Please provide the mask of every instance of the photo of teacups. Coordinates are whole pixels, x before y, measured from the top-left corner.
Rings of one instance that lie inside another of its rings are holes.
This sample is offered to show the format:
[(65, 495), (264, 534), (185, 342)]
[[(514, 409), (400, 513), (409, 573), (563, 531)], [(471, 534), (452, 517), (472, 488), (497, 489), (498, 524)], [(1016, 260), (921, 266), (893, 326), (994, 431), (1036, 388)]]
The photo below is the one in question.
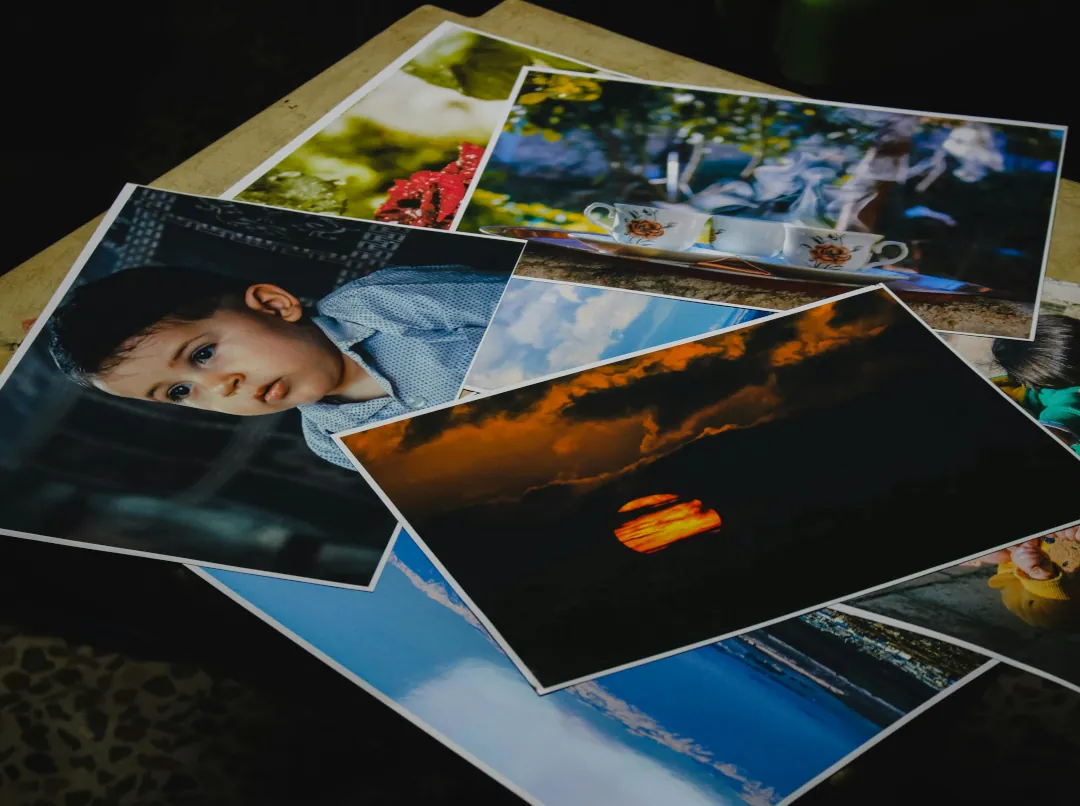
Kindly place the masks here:
[[(453, 229), (544, 243), (525, 252), (530, 277), (774, 310), (789, 310), (860, 284), (883, 281), (915, 303), (920, 315), (934, 328), (993, 337), (1031, 339), (1037, 314), (1065, 136), (1064, 127), (895, 109), (862, 107), (531, 67), (520, 74), (506, 116), (466, 189)], [(708, 215), (713, 224), (692, 235), (671, 227), (683, 211)], [(647, 216), (618, 216), (616, 202), (654, 215), (628, 232), (627, 222)], [(810, 228), (788, 233), (785, 226)]]
[[(897, 241), (884, 241), (882, 235), (871, 233), (859, 233), (789, 224), (785, 224), (785, 230), (782, 253), (785, 260), (794, 265), (825, 269), (861, 270), (893, 265), (907, 257), (909, 250), (905, 243)], [(895, 247), (900, 251), (891, 257), (879, 257), (886, 247)]]
[(687, 210), (595, 202), (585, 209), (584, 214), (590, 222), (608, 231), (617, 243), (678, 251), (690, 248), (698, 239), (709, 217), (707, 214)]
[(712, 229), (710, 244), (716, 250), (737, 255), (767, 257), (779, 253), (783, 246), (785, 230), (784, 224), (780, 222), (733, 216), (713, 215), (711, 219)]

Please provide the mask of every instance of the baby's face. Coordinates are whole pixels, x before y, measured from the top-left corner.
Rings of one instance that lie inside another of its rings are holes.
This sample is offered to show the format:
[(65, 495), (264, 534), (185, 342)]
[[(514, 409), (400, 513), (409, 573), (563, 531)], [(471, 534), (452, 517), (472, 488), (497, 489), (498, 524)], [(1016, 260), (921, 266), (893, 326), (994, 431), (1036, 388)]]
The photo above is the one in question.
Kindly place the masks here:
[(269, 414), (320, 400), (333, 392), (341, 382), (344, 357), (317, 327), (281, 317), (279, 311), (248, 308), (220, 309), (210, 317), (196, 322), (167, 324), (137, 344), (116, 367), (93, 380), (96, 387), (110, 394), (238, 415)]

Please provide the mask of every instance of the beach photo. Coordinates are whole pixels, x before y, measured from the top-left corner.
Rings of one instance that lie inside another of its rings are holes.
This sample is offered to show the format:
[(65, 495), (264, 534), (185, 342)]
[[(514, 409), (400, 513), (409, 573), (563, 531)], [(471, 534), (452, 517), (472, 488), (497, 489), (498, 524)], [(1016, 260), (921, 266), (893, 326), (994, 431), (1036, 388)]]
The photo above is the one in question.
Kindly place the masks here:
[[(544, 692), (689, 648), (1079, 522), (1080, 459), (965, 363), (885, 289), (870, 288), (804, 309), (486, 395), (336, 437), (394, 512), (539, 691)], [(985, 502), (1036, 498), (1041, 507), (987, 508)]]
[(397, 524), (330, 437), (333, 432), (455, 400), (521, 250), (522, 243), (352, 221), (128, 185), (0, 379), (0, 533), (367, 588), (374, 585)]
[(539, 697), (407, 533), (400, 534), (377, 591), (372, 595), (224, 571), (199, 569), (202, 576), (405, 717), (432, 734), (531, 803), (567, 806), (685, 804), (696, 806), (771, 806), (859, 747), (943, 695), (986, 662), (986, 657), (945, 642), (830, 610), (819, 611), (729, 640)]
[[(552, 258), (522, 267), (521, 275), (649, 291), (772, 310), (787, 310), (865, 284), (886, 283), (936, 330), (1026, 339), (1034, 326), (1037, 293), (1044, 271), (1064, 143), (1064, 127), (828, 103), (537, 68), (523, 70), (508, 117), (481, 164), (454, 226), (463, 231), (509, 235), (539, 242)], [(627, 257), (652, 263), (641, 268)]]
[(522, 67), (539, 66), (594, 72), (595, 67), (446, 21), (286, 146), (229, 189), (224, 197), (311, 212), (448, 230), (486, 146), (503, 121), (505, 108)]

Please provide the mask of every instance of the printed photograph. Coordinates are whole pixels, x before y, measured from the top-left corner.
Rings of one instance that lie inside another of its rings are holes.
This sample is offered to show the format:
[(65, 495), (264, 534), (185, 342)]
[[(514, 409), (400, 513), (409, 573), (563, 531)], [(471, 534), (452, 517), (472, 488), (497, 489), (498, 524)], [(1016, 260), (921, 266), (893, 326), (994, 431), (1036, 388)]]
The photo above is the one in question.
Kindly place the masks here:
[(1080, 284), (1048, 278), (1044, 281), (1040, 303), (1040, 316), (1032, 341), (991, 339), (945, 334), (944, 339), (968, 361), (1050, 430), (1080, 454)]
[(897, 721), (985, 663), (987, 658), (943, 642), (825, 609), (719, 643), (539, 697), (415, 543), (402, 532), (376, 592), (372, 595), (215, 570), (207, 572), (217, 584), (342, 666), (387, 702), (481, 764), (532, 802), (565, 806), (685, 804), (696, 806), (771, 806)]
[(366, 223), (128, 186), (0, 381), (0, 532), (362, 587), (373, 585), (396, 523), (329, 434), (455, 399), (521, 250), (522, 243)]
[[(849, 604), (869, 613), (907, 623), (976, 645), (1034, 667), (1080, 687), (1080, 557), (1069, 556), (1080, 547), (1074, 527), (870, 594)], [(609, 289), (574, 286), (513, 278), (467, 379), (467, 384), (483, 392), (704, 333), (764, 315), (759, 312)], [(1076, 451), (1080, 450), (1080, 332), (1080, 285), (1046, 278), (1041, 297), (1041, 316), (1033, 342), (945, 334), (943, 338), (981, 373), (994, 381), (1048, 428), (1056, 429)], [(1040, 399), (1051, 395), (1065, 404), (1040, 405)], [(1032, 375), (1032, 367), (1041, 367), (1039, 376)]]
[[(1064, 142), (1064, 127), (812, 102), (534, 68), (523, 73), (510, 112), (471, 185), (455, 229), (521, 237), (540, 242), (549, 258), (523, 265), (521, 275), (665, 293), (772, 310), (789, 310), (861, 285), (885, 283), (933, 327), (944, 331), (1029, 339), (1044, 268)], [(622, 258), (637, 258), (654, 264), (644, 272)]]
[[(665, 654), (688, 648), (1080, 522), (1078, 457), (972, 369), (884, 289), (871, 288), (796, 312), (420, 414), (338, 437), (393, 510), (541, 693)], [(985, 501), (1043, 501), (1039, 507), (986, 507)]]
[(593, 72), (592, 66), (446, 22), (406, 53), (401, 60), (353, 94), (314, 127), (224, 194), (229, 198), (334, 215), (448, 230), (489, 141), (503, 123), (505, 108), (523, 67), (534, 66)]
[(1036, 803), (1057, 806), (1070, 806), (1076, 802), (1075, 780), (1064, 771), (1074, 769), (1080, 742), (1076, 728), (1080, 721), (1080, 694), (1029, 672), (999, 663), (910, 721), (792, 802), (804, 806), (863, 806), (870, 803), (887, 806), (916, 803)]
[(849, 603), (861, 611), (897, 620), (979, 646), (1052, 675), (1080, 690), (1080, 565), (1080, 528), (1075, 526), (1032, 539), (934, 573), (875, 592)]
[[(1026, 541), (924, 577), (884, 589), (849, 603), (861, 610), (934, 631), (982, 647), (1055, 676), (1059, 680), (1080, 689), (1080, 535), (1075, 527)], [(1080, 285), (1047, 278), (1041, 298), (1041, 315), (1033, 342), (950, 336), (946, 341), (1056, 435), (1080, 453)]]
[(766, 312), (609, 289), (537, 281), (515, 277), (510, 282), (466, 380), (466, 386), (477, 391), (489, 391), (545, 376), (732, 326), (764, 317)]

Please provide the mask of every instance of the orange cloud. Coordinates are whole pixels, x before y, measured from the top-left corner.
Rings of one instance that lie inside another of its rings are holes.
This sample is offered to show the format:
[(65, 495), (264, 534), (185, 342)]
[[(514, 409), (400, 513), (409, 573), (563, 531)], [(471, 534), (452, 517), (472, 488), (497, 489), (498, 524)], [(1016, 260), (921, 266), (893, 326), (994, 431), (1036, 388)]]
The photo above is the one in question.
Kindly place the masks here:
[[(459, 507), (481, 502), (512, 501), (534, 489), (566, 484), (581, 492), (635, 471), (683, 448), (692, 441), (735, 429), (750, 428), (781, 418), (810, 404), (821, 405), (826, 398), (848, 395), (853, 387), (818, 390), (812, 399), (785, 400), (781, 395), (776, 370), (860, 339), (870, 339), (885, 330), (892, 313), (890, 307), (836, 325), (831, 323), (842, 301), (810, 309), (789, 319), (790, 324), (768, 322), (609, 364), (480, 401), (467, 401), (427, 417), (443, 418), (442, 427), (430, 427), (430, 436), (404, 441), (418, 420), (401, 421), (345, 437), (343, 441), (401, 510)], [(611, 416), (590, 418), (562, 414), (578, 398), (601, 390), (632, 386), (645, 377), (687, 371), (695, 361), (711, 356), (732, 362), (732, 371), (740, 372), (740, 358), (772, 369), (765, 379), (712, 402), (663, 427), (658, 422), (661, 400), (636, 404), (640, 408)], [(776, 326), (796, 332), (794, 338), (748, 358), (748, 348), (760, 329)], [(868, 368), (887, 372), (886, 366)]]
[(667, 494), (657, 494), (634, 499), (621, 507), (618, 512), (623, 513), (646, 507), (654, 506), (658, 504), (670, 502), (677, 499), (677, 495)]
[(661, 430), (654, 421), (651, 413), (646, 412), (644, 422), (646, 434), (641, 443), (642, 454), (660, 453), (671, 447), (695, 439), (742, 427), (754, 426), (775, 418), (779, 414), (784, 402), (778, 393), (775, 375), (770, 375), (764, 384), (744, 387), (733, 394), (691, 414), (675, 429)]
[(888, 326), (892, 318), (892, 310), (885, 309), (879, 315), (863, 318), (838, 326), (831, 324), (837, 303), (829, 303), (807, 310), (796, 321), (796, 337), (774, 348), (770, 355), (770, 364), (775, 367), (790, 365), (848, 344), (877, 336)]
[[(690, 501), (675, 503), (662, 508), (631, 519), (615, 529), (615, 535), (622, 544), (640, 553), (655, 553), (680, 540), (719, 528), (722, 520), (714, 510), (703, 508), (702, 501), (695, 499)], [(677, 497), (660, 495), (634, 501), (619, 510), (624, 511), (627, 506), (640, 507), (649, 506), (638, 502), (650, 499), (673, 499)]]

